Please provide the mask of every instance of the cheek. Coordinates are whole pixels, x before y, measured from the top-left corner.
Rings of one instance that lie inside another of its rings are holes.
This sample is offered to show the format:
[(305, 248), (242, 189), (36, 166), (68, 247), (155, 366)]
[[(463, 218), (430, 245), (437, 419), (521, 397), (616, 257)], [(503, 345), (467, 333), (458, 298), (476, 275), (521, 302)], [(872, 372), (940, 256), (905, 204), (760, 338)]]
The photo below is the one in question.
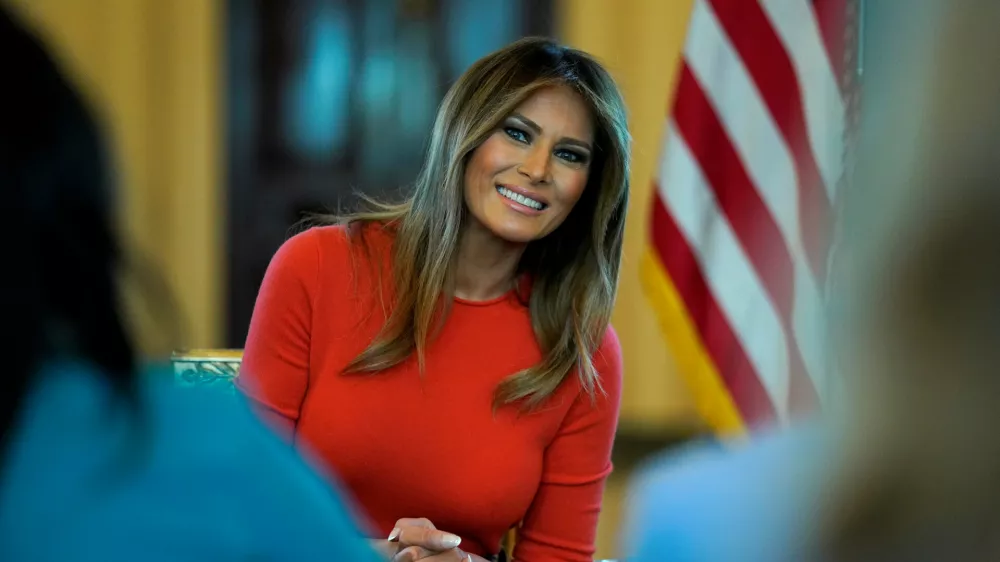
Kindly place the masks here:
[(510, 149), (496, 135), (492, 135), (478, 147), (474, 150), (470, 158), (465, 175), (467, 183), (475, 183), (485, 178), (490, 178), (510, 166), (513, 160)]
[(477, 198), (478, 193), (482, 190), (482, 185), (487, 174), (487, 165), (483, 158), (482, 150), (476, 149), (469, 158), (464, 173), (463, 190), (467, 205), (475, 206), (474, 202)]
[(558, 183), (558, 194), (560, 202), (569, 210), (581, 197), (587, 184), (589, 175), (587, 171), (579, 170), (574, 170), (565, 174)]

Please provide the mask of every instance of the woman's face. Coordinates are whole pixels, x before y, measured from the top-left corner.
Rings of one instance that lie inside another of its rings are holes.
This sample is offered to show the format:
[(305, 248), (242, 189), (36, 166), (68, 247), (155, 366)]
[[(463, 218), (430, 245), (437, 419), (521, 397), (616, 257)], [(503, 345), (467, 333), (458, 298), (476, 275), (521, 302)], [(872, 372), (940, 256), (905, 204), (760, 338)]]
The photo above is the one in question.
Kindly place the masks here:
[(589, 109), (582, 98), (570, 88), (559, 86), (540, 90), (522, 103), (472, 154), (465, 170), (464, 199), (472, 218), (501, 239), (515, 243), (525, 243), (542, 238), (554, 231), (567, 217), (581, 196), (587, 183), (593, 151), (594, 124)]

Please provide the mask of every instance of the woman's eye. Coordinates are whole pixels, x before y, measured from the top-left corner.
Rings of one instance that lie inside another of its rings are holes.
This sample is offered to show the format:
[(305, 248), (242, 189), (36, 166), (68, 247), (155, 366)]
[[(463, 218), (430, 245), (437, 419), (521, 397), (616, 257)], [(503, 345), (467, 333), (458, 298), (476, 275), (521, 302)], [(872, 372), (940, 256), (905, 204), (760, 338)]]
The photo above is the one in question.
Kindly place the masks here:
[(586, 162), (586, 158), (584, 155), (574, 151), (568, 150), (556, 150), (556, 156), (561, 159), (567, 162), (572, 163), (582, 163)]
[(504, 127), (504, 132), (511, 138), (516, 141), (523, 143), (528, 143), (529, 141), (528, 135), (523, 131), (519, 129), (512, 127)]

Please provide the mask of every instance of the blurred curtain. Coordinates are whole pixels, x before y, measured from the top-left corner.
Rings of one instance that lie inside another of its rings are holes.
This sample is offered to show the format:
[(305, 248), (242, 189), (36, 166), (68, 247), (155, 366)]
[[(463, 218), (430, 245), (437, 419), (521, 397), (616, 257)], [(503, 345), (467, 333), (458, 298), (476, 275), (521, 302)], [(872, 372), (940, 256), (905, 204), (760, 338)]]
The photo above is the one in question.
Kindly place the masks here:
[(694, 429), (701, 425), (692, 403), (689, 391), (676, 371), (654, 315), (646, 301), (639, 277), (639, 264), (645, 245), (652, 193), (651, 175), (659, 153), (667, 113), (693, 0), (634, 0), (627, 2), (607, 0), (561, 0), (557, 5), (557, 28), (562, 41), (591, 53), (604, 62), (622, 87), (629, 111), (633, 144), (632, 196), (627, 225), (624, 262), (617, 306), (612, 320), (622, 343), (626, 377), (623, 397), (621, 430), (643, 433), (673, 432)]
[[(40, 31), (103, 117), (118, 157), (121, 212), (124, 237), (143, 277), (164, 280), (170, 300), (148, 283), (137, 292), (143, 305), (136, 317), (140, 345), (148, 353), (160, 353), (174, 346), (205, 347), (221, 344), (224, 226), (219, 99), (221, 79), (219, 62), (222, 24), (221, 3), (215, 0), (10, 0)], [(179, 330), (163, 329), (174, 324)]]

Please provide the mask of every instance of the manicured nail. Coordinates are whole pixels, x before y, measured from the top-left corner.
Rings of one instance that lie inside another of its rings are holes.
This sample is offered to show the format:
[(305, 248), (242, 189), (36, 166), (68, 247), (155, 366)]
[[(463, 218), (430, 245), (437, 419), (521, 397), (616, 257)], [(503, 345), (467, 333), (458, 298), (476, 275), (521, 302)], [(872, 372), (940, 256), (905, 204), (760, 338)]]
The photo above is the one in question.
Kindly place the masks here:
[(467, 554), (463, 562), (472, 562), (472, 556)]
[(401, 533), (401, 529), (397, 528), (394, 528), (391, 532), (388, 537), (388, 542), (396, 542), (398, 539)]
[(442, 539), (442, 541), (446, 548), (454, 548), (458, 547), (462, 539), (458, 536), (450, 534), (445, 534)]

